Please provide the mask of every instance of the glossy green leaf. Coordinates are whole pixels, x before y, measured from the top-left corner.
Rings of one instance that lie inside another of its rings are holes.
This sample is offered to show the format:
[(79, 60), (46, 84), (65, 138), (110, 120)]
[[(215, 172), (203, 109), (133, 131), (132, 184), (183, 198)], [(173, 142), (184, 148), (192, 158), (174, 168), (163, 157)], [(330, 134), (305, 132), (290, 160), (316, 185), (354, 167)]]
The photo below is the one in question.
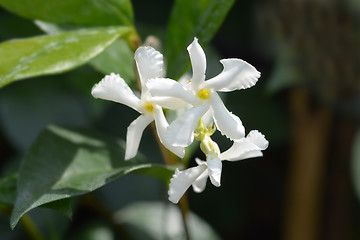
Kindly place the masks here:
[(65, 216), (69, 218), (72, 218), (72, 212), (73, 214), (72, 207), (72, 203), (70, 198), (66, 198), (51, 202), (41, 205), (41, 207), (52, 209), (59, 212)]
[[(16, 198), (16, 196), (17, 174), (12, 174), (12, 175), (5, 177), (1, 178), (0, 181), (0, 203), (3, 204), (13, 206), (15, 202)], [(72, 208), (71, 201), (68, 197), (68, 199), (63, 199), (45, 204), (40, 207), (42, 207), (49, 208), (57, 211), (70, 218), (72, 217)]]
[(142, 167), (138, 169), (133, 171), (133, 173), (145, 175), (160, 179), (166, 183), (168, 183), (175, 171), (176, 167), (181, 167), (176, 165), (174, 166), (169, 166), (166, 168), (165, 168), (161, 165), (152, 165), (152, 167)]
[(105, 28), (100, 28), (86, 29), (63, 33), (18, 40), (7, 41), (0, 44), (0, 87), (4, 86), (16, 80), (43, 75), (63, 72), (79, 66), (89, 61), (101, 52), (119, 37), (129, 32), (129, 28), (123, 27), (107, 27)]
[(57, 34), (62, 33), (66, 31), (76, 30), (80, 30), (82, 27), (70, 25), (60, 25), (52, 23), (39, 20), (35, 20), (34, 23), (39, 29), (46, 33), (51, 34)]
[(128, 44), (125, 40), (117, 40), (109, 47), (90, 62), (93, 67), (99, 71), (105, 74), (116, 73), (120, 75), (130, 86), (135, 82), (135, 76), (134, 53), (130, 48)]
[(184, 73), (189, 65), (189, 58), (185, 48), (193, 41), (194, 37), (198, 38), (200, 43), (203, 47), (210, 41), (224, 20), (227, 14), (235, 1), (233, 0), (205, 0), (201, 1), (185, 0), (176, 0), (170, 18), (168, 28), (168, 32), (166, 40), (166, 50), (165, 52), (168, 63), (167, 73), (169, 77), (178, 78)]
[(26, 19), (16, 16), (13, 14), (4, 10), (0, 7), (0, 19), (1, 27), (0, 38), (0, 42), (10, 39), (15, 38), (22, 38), (41, 34), (41, 31), (38, 30), (34, 24)]
[[(83, 194), (90, 192), (112, 181), (125, 174), (136, 172), (146, 174), (140, 170), (155, 167), (151, 164), (139, 163), (139, 157), (133, 159), (129, 161), (124, 161), (124, 143), (108, 137), (96, 133), (81, 131), (76, 132), (53, 126), (50, 126), (41, 133), (30, 148), (24, 159), (19, 172), (19, 177), (17, 185), (17, 196), (15, 206), (11, 218), (11, 227), (14, 228), (22, 215), (32, 209), (43, 204), (66, 198)], [(158, 172), (159, 178), (162, 179), (164, 174), (170, 177), (174, 170), (159, 166), (155, 166)]]
[(30, 1), (26, 0), (0, 0), (0, 6), (1, 6), (10, 11), (23, 17), (31, 19), (47, 21), (56, 23), (92, 26), (121, 25), (131, 26), (133, 22), (133, 14), (131, 2), (130, 0), (64, 0), (34, 0)]
[[(126, 207), (115, 214), (115, 220), (118, 221), (128, 227), (133, 239), (145, 240), (160, 239), (186, 239), (180, 210), (176, 205), (159, 202), (138, 202)], [(190, 211), (187, 216), (187, 223), (190, 239), (203, 240), (218, 240), (220, 238), (209, 224)]]
[[(100, 72), (105, 74), (116, 73), (120, 75), (130, 86), (135, 82), (135, 73), (134, 58), (134, 54), (129, 45), (125, 40), (119, 39), (113, 43), (100, 54), (88, 63)], [(40, 29), (49, 34), (60, 33), (67, 30), (68, 26), (61, 26), (54, 24), (42, 21), (34, 21), (35, 23)]]

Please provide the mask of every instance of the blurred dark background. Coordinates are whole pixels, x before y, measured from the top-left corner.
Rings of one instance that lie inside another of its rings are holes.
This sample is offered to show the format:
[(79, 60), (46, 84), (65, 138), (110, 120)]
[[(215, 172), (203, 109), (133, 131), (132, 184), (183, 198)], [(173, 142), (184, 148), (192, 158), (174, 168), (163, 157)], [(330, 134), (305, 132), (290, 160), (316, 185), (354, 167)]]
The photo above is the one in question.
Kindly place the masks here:
[[(263, 157), (236, 162), (223, 162), (222, 187), (216, 188), (209, 184), (201, 195), (188, 190), (190, 209), (207, 221), (223, 239), (345, 240), (360, 239), (360, 163), (360, 141), (357, 135), (360, 113), (359, 55), (360, 31), (360, 2), (353, 0), (338, 1), (332, 0), (276, 0), (236, 1), (222, 26), (206, 50), (209, 66), (207, 76), (213, 76), (221, 71), (220, 59), (233, 57), (243, 59), (257, 68), (262, 75), (258, 83), (250, 89), (223, 94), (228, 109), (240, 117), (247, 131), (257, 129), (267, 136), (270, 144)], [(84, 66), (68, 73), (17, 82), (0, 90), (0, 163), (3, 175), (15, 171), (25, 151), (41, 129), (48, 124), (90, 127), (124, 139), (126, 134), (126, 128), (138, 114), (122, 105), (91, 99), (90, 88), (104, 76), (89, 66)], [(113, 211), (117, 210), (134, 201), (166, 200), (165, 188), (159, 181), (139, 176), (126, 176), (98, 190), (95, 195)], [(138, 0), (133, 3), (137, 28), (144, 40), (150, 33), (164, 40), (166, 26), (173, 1), (150, 1)], [(34, 210), (34, 217), (39, 224), (65, 229), (65, 236), (71, 235), (74, 230), (97, 218), (96, 213), (75, 201), (75, 213), (72, 221), (47, 210)], [(43, 34), (33, 23), (0, 9), (0, 41)], [(0, 232), (5, 239), (24, 239), (21, 226), (12, 231), (8, 227), (9, 215), (1, 214)], [(161, 155), (153, 151), (153, 137), (147, 128), (140, 149), (145, 155), (150, 154), (154, 156), (153, 162), (161, 162)], [(222, 151), (230, 144), (219, 135), (215, 135)], [(44, 216), (55, 216), (53, 221), (46, 222)], [(204, 158), (200, 152), (196, 152), (197, 157)]]

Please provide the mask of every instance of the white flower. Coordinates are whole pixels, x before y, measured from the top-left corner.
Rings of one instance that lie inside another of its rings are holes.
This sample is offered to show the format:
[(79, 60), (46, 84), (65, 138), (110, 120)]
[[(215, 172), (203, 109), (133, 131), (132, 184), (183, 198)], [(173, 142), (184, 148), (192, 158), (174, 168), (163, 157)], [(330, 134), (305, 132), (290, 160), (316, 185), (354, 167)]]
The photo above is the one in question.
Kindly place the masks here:
[(156, 129), (160, 140), (164, 145), (168, 149), (177, 155), (181, 158), (184, 158), (185, 151), (183, 147), (177, 147), (169, 145), (164, 140), (165, 133), (168, 126), (167, 121), (159, 104), (167, 108), (176, 109), (183, 106), (186, 103), (170, 97), (152, 98), (146, 86), (146, 82), (150, 79), (155, 78), (162, 77), (163, 73), (163, 55), (151, 47), (139, 47), (135, 53), (135, 59), (141, 82), (142, 89), (140, 99), (136, 96), (123, 79), (117, 74), (112, 73), (106, 76), (97, 84), (92, 89), (92, 94), (95, 98), (99, 98), (116, 102), (127, 105), (142, 114), (130, 124), (127, 130), (126, 144), (125, 161), (135, 156), (138, 150), (142, 134), (146, 126), (155, 120)]
[(206, 162), (196, 159), (198, 166), (187, 169), (183, 171), (176, 170), (171, 180), (170, 181), (168, 195), (169, 193), (169, 200), (174, 203), (177, 203), (189, 187), (192, 185), (194, 192), (201, 192), (205, 189), (208, 176), (210, 178), (211, 182), (214, 186), (219, 187), (220, 183), (222, 167), (222, 160), (235, 161), (242, 160), (248, 158), (263, 156), (261, 150), (265, 150), (268, 146), (268, 142), (263, 134), (256, 130), (253, 130), (245, 137), (234, 142), (232, 146), (226, 151), (218, 155), (214, 154), (208, 154)]
[(165, 136), (165, 140), (174, 146), (186, 147), (192, 143), (194, 135), (194, 131), (200, 118), (209, 110), (218, 129), (225, 135), (232, 140), (241, 139), (245, 134), (245, 130), (240, 119), (238, 117), (227, 110), (216, 91), (225, 92), (248, 88), (256, 84), (260, 74), (253, 66), (242, 60), (233, 58), (231, 59), (224, 59), (220, 61), (224, 67), (223, 71), (215, 77), (205, 81), (206, 59), (205, 53), (199, 44), (196, 38), (187, 48), (192, 64), (193, 76), (190, 83), (185, 87), (181, 84), (173, 80), (165, 78), (155, 79), (147, 81), (147, 86), (153, 96), (170, 96), (179, 98), (193, 105), (194, 106), (171, 123)]

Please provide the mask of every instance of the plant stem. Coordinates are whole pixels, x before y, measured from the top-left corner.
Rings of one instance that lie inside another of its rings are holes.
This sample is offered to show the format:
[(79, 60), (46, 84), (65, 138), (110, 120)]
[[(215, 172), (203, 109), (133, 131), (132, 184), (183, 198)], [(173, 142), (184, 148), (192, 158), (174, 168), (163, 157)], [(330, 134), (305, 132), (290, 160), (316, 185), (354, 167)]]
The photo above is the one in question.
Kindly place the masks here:
[(27, 214), (25, 214), (21, 217), (20, 222), (25, 229), (27, 233), (30, 237), (31, 239), (36, 240), (45, 240), (45, 239), (41, 234), (31, 219)]
[[(151, 127), (153, 131), (153, 133), (156, 139), (161, 152), (163, 158), (166, 165), (175, 165), (179, 163), (177, 156), (165, 148), (161, 142), (157, 134), (154, 123), (151, 123)], [(182, 217), (185, 234), (187, 240), (190, 240), (190, 237), (186, 220), (187, 213), (189, 212), (189, 207), (188, 203), (187, 196), (185, 193), (182, 198), (180, 200), (178, 205), (180, 209)]]
[(126, 39), (130, 48), (135, 52), (138, 47), (142, 45), (141, 39), (137, 32), (135, 28), (133, 28), (131, 33), (130, 33)]
[(153, 121), (150, 125), (151, 125), (152, 130), (154, 137), (155, 137), (163, 158), (166, 165), (175, 165), (179, 164), (179, 162), (177, 156), (165, 148), (161, 142), (157, 134), (156, 127)]
[(190, 240), (190, 236), (188, 227), (186, 219), (189, 211), (189, 206), (187, 196), (187, 194), (184, 194), (182, 198), (181, 198), (179, 202), (179, 206), (182, 216), (183, 223), (185, 232), (186, 240)]

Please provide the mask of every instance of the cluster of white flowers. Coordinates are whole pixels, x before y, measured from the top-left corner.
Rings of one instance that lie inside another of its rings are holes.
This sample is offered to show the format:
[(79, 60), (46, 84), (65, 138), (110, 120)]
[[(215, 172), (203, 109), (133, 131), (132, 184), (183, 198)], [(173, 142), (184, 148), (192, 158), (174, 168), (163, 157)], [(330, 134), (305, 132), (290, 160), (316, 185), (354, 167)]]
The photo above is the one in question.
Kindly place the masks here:
[[(215, 77), (205, 81), (206, 61), (205, 53), (196, 39), (187, 48), (191, 61), (193, 74), (192, 79), (185, 84), (164, 77), (163, 55), (151, 47), (139, 47), (135, 53), (135, 59), (141, 82), (141, 98), (137, 97), (122, 78), (117, 74), (113, 73), (104, 77), (92, 90), (92, 95), (97, 98), (114, 101), (128, 106), (138, 111), (141, 115), (131, 123), (127, 130), (125, 160), (131, 159), (136, 155), (142, 134), (146, 126), (155, 120), (156, 129), (161, 143), (168, 149), (182, 159), (185, 154), (185, 148), (193, 142), (194, 138), (201, 142), (200, 147), (206, 156), (206, 162), (196, 158), (197, 166), (181, 171), (177, 169), (172, 177), (168, 192), (170, 201), (177, 203), (188, 188), (192, 185), (195, 192), (200, 192), (204, 190), (208, 175), (213, 185), (220, 186), (220, 182), (222, 167), (222, 160), (235, 161), (263, 155), (261, 151), (267, 148), (268, 142), (259, 131), (253, 130), (245, 137), (245, 129), (238, 117), (227, 110), (217, 92), (226, 92), (248, 88), (254, 86), (261, 74), (251, 65), (241, 59), (224, 59), (220, 61), (224, 67), (223, 71)], [(211, 135), (215, 132), (216, 128), (224, 135), (233, 141), (233, 146), (221, 154), (217, 144), (211, 139)], [(186, 108), (185, 112), (169, 125), (161, 108), (177, 110)], [(211, 122), (213, 118), (216, 127)]]

